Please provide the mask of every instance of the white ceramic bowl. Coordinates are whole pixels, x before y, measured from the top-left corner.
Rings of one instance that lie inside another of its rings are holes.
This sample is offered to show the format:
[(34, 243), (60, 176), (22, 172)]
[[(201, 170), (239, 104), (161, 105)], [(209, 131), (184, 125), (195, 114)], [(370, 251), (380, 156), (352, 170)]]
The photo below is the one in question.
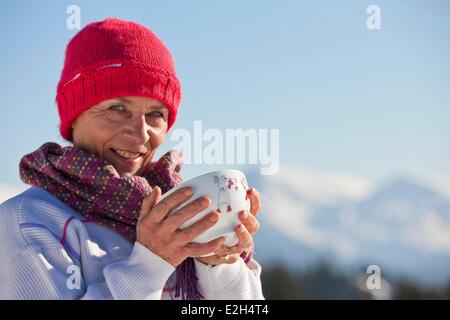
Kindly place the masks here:
[(193, 240), (193, 242), (200, 243), (205, 243), (224, 235), (225, 239), (224, 245), (230, 247), (238, 244), (238, 239), (235, 233), (235, 227), (240, 224), (239, 213), (243, 210), (250, 211), (250, 201), (246, 192), (249, 187), (244, 173), (238, 170), (221, 170), (208, 173), (183, 182), (166, 193), (161, 197), (160, 201), (174, 192), (184, 187), (191, 187), (195, 194), (187, 201), (171, 212), (173, 212), (200, 197), (205, 195), (210, 197), (211, 201), (211, 205), (206, 209), (200, 212), (180, 226), (180, 230), (187, 228), (209, 213), (218, 209), (221, 211), (219, 220), (215, 225)]

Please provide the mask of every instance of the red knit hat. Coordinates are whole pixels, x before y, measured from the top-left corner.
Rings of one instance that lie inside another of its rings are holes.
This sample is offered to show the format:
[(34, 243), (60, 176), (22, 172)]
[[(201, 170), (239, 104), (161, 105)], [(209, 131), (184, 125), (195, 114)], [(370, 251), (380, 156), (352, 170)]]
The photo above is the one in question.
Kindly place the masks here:
[(102, 21), (91, 23), (87, 25), (72, 38), (66, 49), (64, 66), (57, 88), (56, 102), (58, 106), (60, 121), (60, 132), (66, 140), (73, 141), (71, 125), (80, 113), (104, 100), (125, 96), (142, 96), (155, 99), (165, 104), (169, 110), (168, 129), (172, 126), (176, 119), (178, 109), (181, 99), (181, 85), (177, 77), (172, 56), (169, 51), (162, 42), (152, 31), (137, 23), (113, 18), (109, 18)]

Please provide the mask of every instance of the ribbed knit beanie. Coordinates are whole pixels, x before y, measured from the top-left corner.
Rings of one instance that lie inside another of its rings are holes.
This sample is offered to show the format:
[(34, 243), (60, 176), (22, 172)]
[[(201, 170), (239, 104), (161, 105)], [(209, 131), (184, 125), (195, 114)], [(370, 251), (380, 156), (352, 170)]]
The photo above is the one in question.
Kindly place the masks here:
[(60, 118), (60, 133), (67, 141), (73, 141), (71, 125), (80, 113), (104, 100), (126, 96), (140, 96), (152, 98), (165, 104), (169, 110), (168, 129), (174, 124), (181, 99), (181, 85), (177, 77), (172, 56), (170, 52), (159, 38), (149, 29), (137, 23), (113, 18), (109, 18), (102, 21), (90, 23), (77, 33), (70, 41), (66, 48), (64, 65), (57, 88), (56, 102)]

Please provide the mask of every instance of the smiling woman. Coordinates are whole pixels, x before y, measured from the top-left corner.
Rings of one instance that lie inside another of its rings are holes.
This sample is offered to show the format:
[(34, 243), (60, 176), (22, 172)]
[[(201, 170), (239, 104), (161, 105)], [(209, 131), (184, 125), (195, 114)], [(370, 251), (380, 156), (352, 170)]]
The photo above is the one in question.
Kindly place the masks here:
[[(192, 197), (192, 189), (183, 188), (160, 200), (161, 195), (180, 183), (181, 153), (175, 150), (168, 151), (157, 162), (151, 160), (175, 121), (181, 97), (181, 88), (170, 52), (153, 32), (139, 24), (117, 19), (107, 19), (86, 25), (68, 44), (56, 98), (60, 119), (60, 134), (74, 145), (63, 147), (50, 141), (22, 158), (19, 167), (22, 181), (31, 185), (30, 189), (0, 205), (0, 299), (238, 299), (263, 299), (260, 278), (261, 267), (252, 257), (252, 236), (259, 226), (255, 216), (260, 206), (259, 194), (254, 190), (248, 191), (251, 202), (251, 214), (242, 211), (238, 245), (225, 249), (222, 237), (203, 244), (191, 241), (214, 225), (220, 217), (218, 212), (212, 212), (188, 228), (180, 230), (182, 224), (209, 206), (210, 198), (202, 196), (180, 209), (175, 209)], [(210, 252), (217, 254), (210, 257), (201, 257)], [(229, 253), (231, 249), (237, 253), (231, 258)]]
[(153, 157), (155, 152), (165, 138), (168, 125), (168, 108), (156, 100), (145, 97), (121, 97), (106, 100), (90, 108), (81, 114), (72, 125), (73, 131), (73, 144), (78, 148), (86, 150), (110, 162), (121, 176), (132, 176), (136, 174), (140, 174), (139, 170), (143, 168)]

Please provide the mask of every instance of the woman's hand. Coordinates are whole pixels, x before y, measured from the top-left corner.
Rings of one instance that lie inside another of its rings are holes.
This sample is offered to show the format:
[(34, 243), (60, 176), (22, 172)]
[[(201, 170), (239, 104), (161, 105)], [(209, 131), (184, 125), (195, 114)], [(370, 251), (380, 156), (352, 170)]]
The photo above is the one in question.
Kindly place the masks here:
[(178, 190), (161, 201), (157, 203), (161, 195), (161, 190), (158, 186), (152, 189), (152, 194), (144, 199), (141, 209), (141, 213), (136, 226), (137, 232), (137, 241), (145, 246), (150, 250), (176, 267), (188, 257), (195, 257), (214, 252), (225, 242), (223, 237), (217, 238), (205, 244), (191, 243), (192, 240), (214, 225), (219, 220), (219, 212), (213, 212), (207, 215), (186, 229), (178, 230), (182, 224), (200, 212), (209, 207), (211, 201), (208, 197), (204, 196), (197, 199), (169, 215), (167, 215), (184, 202), (193, 196), (192, 188), (183, 188)]
[[(258, 231), (260, 225), (256, 218), (256, 216), (259, 212), (261, 208), (261, 202), (259, 193), (255, 188), (250, 188), (247, 192), (251, 202), (250, 212), (242, 211), (239, 215), (241, 223), (235, 230), (239, 240), (238, 244), (230, 248), (221, 245), (214, 253), (214, 255), (206, 257), (198, 257), (196, 259), (206, 264), (215, 265), (226, 263), (230, 264), (235, 262), (240, 258), (240, 254), (244, 251), (250, 252), (253, 248), (253, 240), (252, 235)], [(228, 259), (224, 259), (224, 255), (228, 257)]]

